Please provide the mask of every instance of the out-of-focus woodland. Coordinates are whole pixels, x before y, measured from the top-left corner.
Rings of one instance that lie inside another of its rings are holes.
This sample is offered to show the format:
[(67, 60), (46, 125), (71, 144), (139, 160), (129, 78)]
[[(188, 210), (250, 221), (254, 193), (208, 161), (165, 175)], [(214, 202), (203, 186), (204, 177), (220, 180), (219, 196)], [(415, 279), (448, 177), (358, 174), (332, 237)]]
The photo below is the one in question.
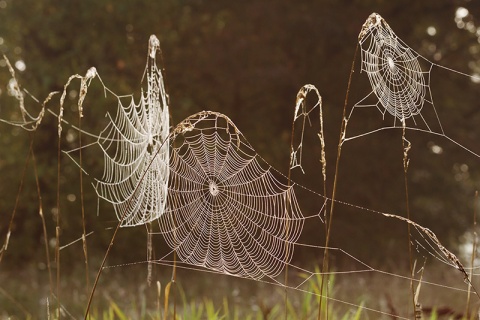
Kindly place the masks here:
[[(297, 91), (306, 83), (316, 85), (323, 99), (329, 191), (331, 187), (348, 78), (360, 28), (371, 12), (378, 12), (386, 19), (397, 35), (416, 51), (431, 61), (470, 74), (480, 74), (480, 16), (480, 3), (472, 1), (384, 1), (380, 0), (322, 1), (116, 1), (103, 0), (65, 1), (1, 0), (0, 5), (0, 50), (15, 66), (19, 84), (42, 102), (50, 92), (61, 90), (71, 74), (83, 74), (94, 65), (107, 87), (118, 94), (138, 93), (145, 64), (149, 35), (156, 34), (161, 42), (165, 80), (169, 97), (172, 123), (177, 123), (190, 114), (203, 110), (219, 111), (229, 116), (241, 130), (259, 154), (280, 171), (288, 173), (291, 124)], [(32, 161), (27, 168), (9, 243), (1, 268), (18, 267), (45, 260), (43, 241), (54, 242), (57, 187), (57, 119), (48, 113), (34, 134), (0, 123), (0, 236), (3, 243), (15, 203), (32, 137), (49, 238), (44, 240)], [(406, 134), (412, 145), (408, 175), (411, 216), (413, 220), (433, 230), (454, 252), (463, 240), (462, 235), (472, 227), (474, 195), (480, 180), (480, 160), (439, 136), (410, 132)], [(401, 131), (385, 131), (344, 144), (339, 170), (337, 198), (360, 206), (405, 215), (405, 201)], [(408, 250), (394, 251), (399, 241), (406, 243), (406, 226), (367, 215), (352, 214), (346, 207), (339, 207), (334, 217), (331, 246), (355, 250), (357, 258), (367, 258), (380, 264), (408, 265)], [(432, 95), (443, 127), (447, 134), (467, 147), (478, 152), (480, 144), (480, 84), (451, 72), (434, 70), (431, 74)], [(62, 153), (60, 185), (61, 243), (66, 244), (81, 237), (79, 169)], [(99, 231), (88, 238), (90, 256), (98, 256), (105, 251), (112, 233), (100, 232), (117, 224), (112, 207), (101, 200), (97, 211), (97, 197), (86, 176), (84, 186), (87, 231)], [(105, 113), (116, 106), (115, 100), (104, 99), (103, 88), (95, 79), (85, 99), (83, 129), (97, 134), (105, 124)], [(123, 262), (145, 259), (145, 227), (122, 229), (112, 250), (111, 259)], [(293, 172), (293, 180), (321, 193), (320, 152), (318, 139), (313, 130), (307, 132), (304, 159), (305, 176), (299, 171)], [(8, 93), (7, 86), (11, 77), (4, 60), (0, 58), (0, 117), (7, 118), (18, 116), (17, 102)], [(361, 72), (358, 54), (349, 99), (349, 107), (370, 92), (367, 76)], [(74, 123), (78, 121), (76, 102), (79, 83), (70, 88), (64, 117)], [(77, 133), (65, 126), (61, 142), (62, 150), (78, 146)], [(85, 157), (85, 165), (102, 170), (102, 157)], [(81, 255), (80, 250), (65, 251), (62, 264), (77, 263), (80, 259), (68, 259), (69, 254)], [(467, 8), (469, 14), (460, 21), (454, 17), (459, 7)], [(28, 110), (40, 110), (40, 104), (27, 97)], [(304, 237), (318, 237), (319, 230), (310, 230), (307, 224)], [(320, 261), (321, 257), (303, 256), (301, 251), (293, 258)], [(58, 113), (58, 96), (47, 105)], [(431, 145), (441, 146), (441, 154), (432, 152)]]

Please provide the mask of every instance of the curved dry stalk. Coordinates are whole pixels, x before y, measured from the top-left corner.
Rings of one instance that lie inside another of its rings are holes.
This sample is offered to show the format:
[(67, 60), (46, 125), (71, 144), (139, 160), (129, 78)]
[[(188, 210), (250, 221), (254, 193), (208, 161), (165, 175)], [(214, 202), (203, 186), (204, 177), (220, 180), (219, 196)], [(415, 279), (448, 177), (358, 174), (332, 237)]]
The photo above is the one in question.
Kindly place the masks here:
[[(319, 122), (320, 128), (317, 134), (319, 138), (321, 147), (320, 162), (322, 166), (321, 170), (323, 179), (323, 194), (327, 194), (326, 185), (326, 181), (327, 177), (326, 170), (325, 141), (324, 134), (323, 117), (322, 98), (318, 90), (314, 85), (306, 84), (297, 92), (294, 117), (292, 122), (290, 152), (290, 164), (288, 172), (288, 186), (291, 186), (291, 171), (296, 168), (299, 167), (303, 174), (305, 173), (302, 166), (303, 154), (303, 143), (307, 119), (311, 126), (311, 122), (309, 116), (318, 106), (319, 116)], [(285, 288), (285, 316), (287, 315), (288, 301), (287, 291), (288, 283), (288, 263), (285, 266), (285, 276), (284, 280)], [(302, 127), (301, 126), (300, 141), (296, 147), (294, 146), (295, 128), (295, 123), (300, 119)], [(315, 94), (317, 99), (311, 108), (307, 108), (307, 96), (312, 90)], [(285, 217), (286, 221), (287, 235), (289, 226), (288, 222), (289, 220), (288, 212), (290, 204), (290, 193), (287, 196), (287, 204)], [(319, 317), (320, 317), (322, 306), (322, 296), (319, 299)], [(321, 288), (323, 285), (324, 276), (322, 275)], [(324, 210), (326, 210), (326, 205), (327, 201), (325, 198)], [(288, 245), (285, 250), (289, 250)], [(288, 252), (285, 253), (288, 257)]]
[(458, 258), (454, 254), (444, 247), (437, 237), (436, 234), (429, 229), (420, 225), (417, 223), (407, 218), (393, 214), (385, 213), (379, 213), (386, 217), (397, 219), (405, 222), (414, 227), (425, 234), (432, 243), (437, 247), (447, 260), (451, 263), (453, 267), (460, 271), (464, 277), (464, 281), (472, 287), (476, 295), (480, 300), (480, 295), (472, 283), (469, 275)]
[(17, 122), (0, 119), (0, 121), (16, 126), (19, 126), (28, 131), (35, 131), (42, 121), (45, 113), (46, 104), (56, 92), (50, 93), (47, 98), (46, 98), (38, 115), (36, 116), (31, 115), (27, 110), (25, 106), (25, 98), (24, 93), (30, 95), (36, 102), (40, 102), (36, 98), (29, 94), (26, 90), (22, 89), (18, 80), (16, 77), (15, 71), (7, 57), (4, 54), (3, 57), (6, 63), (12, 78), (9, 84), (8, 89), (10, 93), (18, 102), (18, 106), (22, 117), (22, 121)]

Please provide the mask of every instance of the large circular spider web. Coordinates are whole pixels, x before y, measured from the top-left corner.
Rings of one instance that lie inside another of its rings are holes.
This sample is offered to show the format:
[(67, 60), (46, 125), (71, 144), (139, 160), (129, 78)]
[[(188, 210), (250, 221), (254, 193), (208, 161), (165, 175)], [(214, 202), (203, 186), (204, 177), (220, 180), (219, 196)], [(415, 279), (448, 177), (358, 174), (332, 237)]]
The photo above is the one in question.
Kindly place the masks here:
[(170, 160), (170, 180), (168, 192), (168, 206), (166, 212), (159, 220), (159, 227), (168, 244), (178, 255), (183, 262), (236, 276), (257, 279), (277, 276), (292, 257), (293, 245), (300, 235), (305, 221), (296, 200), (295, 193), (285, 177), (279, 174), (260, 158), (242, 135), (225, 116), (209, 112), (191, 117), (184, 123), (199, 122), (193, 127), (188, 127), (181, 136), (175, 135), (175, 143), (182, 139), (181, 144), (172, 148)]
[(412, 50), (399, 39), (387, 23), (378, 15), (372, 14), (367, 22), (371, 22), (362, 31), (360, 41), (362, 57), (362, 70), (367, 73), (373, 91), (379, 100), (379, 102), (388, 113), (401, 120), (407, 119), (420, 113), (424, 104), (426, 95), (429, 90), (429, 77), (424, 75), (429, 73), (423, 71), (418, 60), (418, 54)]

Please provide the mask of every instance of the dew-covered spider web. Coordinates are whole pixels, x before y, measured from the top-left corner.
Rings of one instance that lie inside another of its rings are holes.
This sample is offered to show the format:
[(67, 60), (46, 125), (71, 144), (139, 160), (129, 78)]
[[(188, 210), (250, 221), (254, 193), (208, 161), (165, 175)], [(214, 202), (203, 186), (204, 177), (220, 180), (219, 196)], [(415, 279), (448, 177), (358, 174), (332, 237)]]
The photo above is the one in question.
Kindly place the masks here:
[(304, 222), (304, 218), (298, 204), (293, 188), (267, 164), (260, 158), (229, 119), (213, 114), (202, 114), (191, 117), (185, 123), (188, 131), (182, 134), (181, 142), (176, 142), (171, 155), (167, 209), (164, 217), (159, 219), (159, 231), (183, 262), (204, 267), (227, 274), (258, 279), (277, 276), (291, 259), (294, 244), (301, 234)]
[(363, 27), (359, 37), (359, 41), (361, 48), (362, 71), (366, 72), (372, 88), (372, 92), (378, 99), (377, 107), (384, 117), (387, 112), (394, 117), (394, 121), (411, 118), (416, 122), (416, 116), (429, 128), (421, 113), (424, 105), (433, 105), (430, 90), (430, 68), (423, 71), (419, 55), (410, 48), (397, 37), (387, 23), (378, 15), (372, 14)]
[[(162, 73), (157, 66), (156, 57), (160, 47), (159, 39), (152, 35), (149, 41), (148, 61), (144, 75), (147, 88), (142, 89), (140, 100), (136, 102), (133, 96), (118, 97), (118, 106), (115, 115), (107, 114), (109, 122), (99, 135), (94, 145), (99, 147), (103, 153), (104, 165), (102, 178), (95, 178), (94, 187), (99, 197), (113, 204), (118, 219), (122, 226), (128, 226), (143, 225), (156, 219), (164, 213), (167, 193), (167, 183), (169, 176), (169, 144), (165, 142), (169, 132), (169, 111)], [(71, 150), (66, 153), (71, 154), (79, 150)], [(81, 148), (93, 146), (89, 145)]]
[(355, 139), (379, 131), (395, 128), (404, 128), (424, 132), (443, 137), (464, 149), (480, 159), (479, 150), (466, 147), (448, 135), (442, 125), (442, 120), (437, 109), (444, 105), (434, 103), (432, 85), (431, 87), (433, 69), (441, 69), (474, 80), (475, 77), (446, 67), (430, 61), (415, 51), (397, 36), (385, 20), (378, 13), (372, 13), (365, 22), (359, 35), (358, 42), (361, 54), (361, 72), (366, 73), (372, 91), (355, 104), (346, 118), (346, 122), (354, 121), (356, 114), (361, 114), (372, 108), (378, 109), (383, 122), (375, 127), (350, 133), (346, 129), (346, 135), (344, 141)]

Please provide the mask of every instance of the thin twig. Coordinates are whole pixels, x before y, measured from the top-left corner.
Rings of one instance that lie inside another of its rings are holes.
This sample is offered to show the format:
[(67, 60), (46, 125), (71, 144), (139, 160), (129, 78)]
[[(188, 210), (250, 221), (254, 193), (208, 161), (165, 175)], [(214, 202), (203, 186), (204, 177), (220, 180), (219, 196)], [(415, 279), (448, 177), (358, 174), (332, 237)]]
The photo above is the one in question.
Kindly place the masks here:
[[(471, 263), (470, 275), (470, 279), (474, 278), (473, 277), (474, 264), (476, 256), (477, 244), (478, 239), (477, 238), (476, 228), (477, 204), (479, 198), (478, 191), (475, 192), (475, 193), (473, 209), (473, 245), (471, 258), (470, 265)], [(468, 285), (467, 298), (466, 309), (465, 313), (466, 319), (469, 319), (470, 314), (471, 290), (471, 285)]]
[(8, 248), (10, 238), (13, 226), (13, 222), (16, 214), (19, 203), (21, 191), (23, 190), (24, 179), (26, 174), (26, 172), (30, 159), (33, 148), (33, 136), (30, 141), (30, 145), (22, 173), (19, 187), (17, 193), (14, 207), (9, 223), (4, 243), (0, 249), (0, 263), (1, 263), (4, 255)]
[[(405, 119), (402, 119), (403, 130), (402, 133), (403, 162), (404, 174), (405, 195), (407, 218), (411, 221), (410, 212), (409, 200), (408, 183), (408, 178), (407, 171), (408, 173), (409, 160), (408, 153), (411, 148), (411, 144), (405, 137), (405, 130), (406, 126)], [(411, 278), (410, 281), (410, 287), (412, 303), (414, 312), (416, 311), (415, 293), (413, 282), (414, 269), (413, 264), (412, 244), (411, 239), (411, 228), (410, 224), (407, 224), (408, 240), (409, 262)]]
[(21, 310), (24, 314), (26, 319), (30, 319), (32, 318), (32, 314), (18, 301), (13, 297), (6, 291), (1, 287), (0, 288), (0, 293), (2, 293), (10, 302)]
[[(82, 221), (82, 245), (84, 257), (86, 278), (86, 290), (87, 296), (89, 292), (90, 282), (89, 271), (88, 254), (88, 250), (86, 236), (85, 206), (84, 201), (83, 178), (83, 170), (82, 172), (83, 164), (82, 141), (82, 117), (83, 117), (81, 105), (83, 101), (82, 97), (84, 97), (86, 93), (86, 86), (84, 89), (82, 85), (82, 87), (81, 96), (80, 96), (78, 105), (79, 109), (78, 121), (79, 131), (79, 168), (80, 190), (81, 213)], [(84, 80), (82, 78), (82, 84)]]
[(39, 203), (39, 213), (42, 223), (43, 234), (44, 240), (46, 257), (46, 261), (49, 279), (50, 296), (54, 297), (53, 296), (53, 282), (51, 268), (49, 248), (48, 241), (48, 237), (45, 219), (43, 212), (43, 208), (41, 192), (38, 174), (35, 155), (33, 149), (31, 151), (35, 178), (37, 190), (37, 194)]
[[(58, 137), (57, 160), (57, 189), (56, 212), (56, 242), (55, 247), (56, 273), (56, 286), (57, 306), (58, 304), (57, 313), (57, 318), (60, 318), (60, 309), (61, 305), (60, 300), (60, 230), (60, 194), (61, 176), (60, 177), (61, 168), (61, 116), (59, 116), (58, 121)], [(63, 115), (63, 106), (61, 103), (59, 115)]]
[[(352, 78), (354, 71), (355, 62), (358, 50), (359, 44), (357, 43), (354, 54), (351, 67), (347, 88), (342, 116), (342, 126), (339, 139), (335, 169), (333, 186), (332, 193), (330, 211), (328, 216), (329, 217), (325, 216), (326, 220), (325, 222), (326, 226), (326, 234), (324, 256), (322, 266), (322, 272), (327, 274), (329, 269), (328, 262), (329, 259), (328, 254), (328, 250), (331, 233), (335, 199), (336, 197), (336, 192), (338, 177), (339, 166), (340, 162), (342, 145), (344, 141), (346, 133), (347, 126), (346, 109), (348, 104), (348, 100)], [(320, 296), (323, 296), (323, 276), (320, 291)], [(320, 318), (320, 311), (319, 316)]]

